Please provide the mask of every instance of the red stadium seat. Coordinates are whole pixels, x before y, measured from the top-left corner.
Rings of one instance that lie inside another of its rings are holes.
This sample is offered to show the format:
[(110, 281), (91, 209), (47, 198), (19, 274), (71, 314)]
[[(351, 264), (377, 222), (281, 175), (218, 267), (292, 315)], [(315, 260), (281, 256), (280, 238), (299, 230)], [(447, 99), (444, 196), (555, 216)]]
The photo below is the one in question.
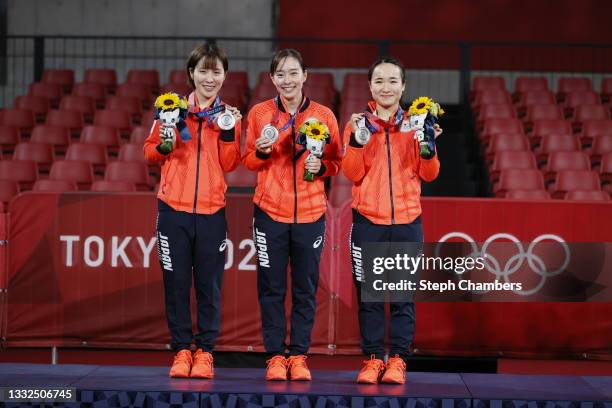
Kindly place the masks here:
[(70, 132), (68, 128), (62, 126), (50, 125), (37, 125), (32, 132), (31, 139), (30, 137), (31, 142), (42, 143), (48, 144), (52, 146), (57, 154), (64, 154), (70, 142)]
[(527, 91), (520, 95), (517, 104), (520, 108), (524, 110), (533, 105), (545, 105), (556, 104), (556, 100), (554, 95), (551, 91), (547, 90), (530, 90), (532, 91)]
[(590, 78), (573, 78), (563, 77), (558, 80), (558, 88), (557, 97), (559, 101), (564, 101), (567, 94), (578, 91), (592, 91), (592, 84)]
[(591, 151), (591, 161), (594, 166), (596, 166), (600, 163), (601, 157), (607, 154), (612, 152), (612, 134), (608, 134), (606, 135), (600, 135), (594, 139), (593, 144)]
[(108, 151), (113, 154), (117, 154), (120, 143), (120, 137), (119, 130), (113, 127), (101, 126), (94, 126), (85, 126), (82, 132), (80, 141), (83, 143), (88, 143), (99, 144), (107, 147)]
[(36, 121), (40, 123), (43, 121), (45, 116), (50, 109), (49, 99), (41, 96), (35, 96), (28, 95), (24, 96), (19, 96), (15, 98), (14, 105), (15, 109), (29, 110), (33, 112), (36, 118)]
[(147, 191), (151, 189), (151, 185), (149, 182), (148, 171), (147, 167), (144, 163), (115, 161), (116, 162), (110, 162), (107, 166), (105, 174), (105, 180), (112, 181), (127, 181), (136, 184), (138, 190), (143, 191)]
[(96, 126), (101, 126), (112, 127), (117, 129), (124, 135), (128, 137), (132, 129), (132, 125), (130, 116), (127, 112), (123, 111), (103, 110), (99, 110), (95, 112), (93, 124)]
[(19, 188), (19, 184), (17, 181), (9, 180), (4, 180), (0, 178), (0, 202), (8, 204), (13, 197), (18, 194), (20, 190)]
[(33, 161), (37, 163), (39, 171), (44, 172), (48, 172), (51, 164), (54, 160), (54, 154), (52, 145), (43, 143), (27, 142), (23, 142), (16, 145), (12, 160)]
[(244, 92), (240, 87), (234, 86), (224, 85), (221, 89), (219, 94), (222, 100), (227, 104), (231, 106), (237, 107), (242, 110), (246, 102), (246, 98)]
[(18, 128), (21, 135), (29, 135), (35, 125), (35, 117), (33, 112), (29, 110), (17, 109), (6, 109), (0, 111), (0, 125), (11, 126)]
[(143, 112), (141, 120), (141, 125), (149, 129), (150, 129), (155, 119), (156, 113), (154, 110), (149, 110), (144, 112)]
[(186, 70), (184, 69), (177, 69), (170, 71), (168, 79), (168, 84), (188, 84), (188, 75)]
[(78, 185), (79, 190), (88, 190), (90, 187), (94, 179), (92, 164), (86, 161), (62, 160), (54, 162), (51, 168), (49, 179), (54, 180), (65, 180), (73, 182)]
[(529, 151), (509, 151), (505, 150), (496, 152), (494, 158), (492, 166), (489, 173), (491, 182), (496, 182), (499, 178), (499, 173), (504, 170), (511, 169), (537, 169), (535, 157), (533, 153)]
[(63, 95), (63, 89), (60, 85), (38, 82), (34, 82), (29, 85), (28, 90), (28, 95), (34, 96), (38, 96), (47, 98), (50, 102), (51, 107), (54, 108), (58, 106), (60, 100)]
[(506, 90), (500, 89), (490, 89), (481, 91), (475, 94), (472, 106), (475, 112), (477, 112), (480, 106), (487, 104), (512, 104), (512, 99), (510, 95)]
[(542, 119), (533, 121), (533, 126), (531, 134), (529, 135), (532, 146), (536, 146), (540, 144), (542, 138), (548, 134), (573, 134), (573, 130), (570, 122), (566, 120), (550, 119)]
[(153, 92), (149, 86), (145, 84), (139, 83), (125, 83), (117, 87), (116, 94), (118, 96), (134, 97), (138, 98), (141, 102), (144, 109), (148, 109), (150, 107), (153, 100)]
[(612, 78), (604, 78), (603, 80), (602, 78), (601, 89), (601, 95), (602, 103), (606, 103), (610, 102), (612, 95)]
[(565, 199), (568, 200), (593, 201), (609, 201), (610, 197), (608, 193), (604, 191), (590, 191), (576, 190), (574, 191), (568, 191), (565, 195)]
[(578, 151), (558, 151), (550, 154), (545, 168), (545, 182), (554, 182), (557, 172), (565, 170), (589, 170), (591, 169), (589, 156), (586, 153)]
[(515, 86), (514, 90), (516, 94), (521, 94), (529, 91), (540, 90), (548, 90), (548, 80), (544, 77), (517, 77), (515, 81)]
[(63, 69), (55, 69), (51, 70), (43, 70), (42, 82), (44, 83), (55, 84), (60, 85), (65, 93), (69, 93), (74, 83), (75, 78), (73, 70)]
[(602, 183), (607, 184), (612, 182), (612, 152), (604, 154), (601, 158), (600, 167), (600, 176)]
[(582, 124), (582, 130), (581, 128), (580, 138), (583, 146), (590, 146), (595, 138), (601, 135), (605, 135), (607, 134), (612, 135), (612, 120), (585, 120)]
[(480, 107), (479, 113), (477, 119), (477, 126), (480, 132), (482, 130), (485, 121), (491, 119), (512, 119), (516, 118), (516, 112), (513, 105), (509, 104), (485, 104)]
[(486, 159), (487, 163), (491, 163), (498, 152), (505, 151), (529, 151), (529, 141), (525, 136), (519, 133), (500, 133), (492, 136), (486, 150)]
[(525, 130), (529, 133), (533, 128), (533, 122), (536, 120), (549, 119), (564, 120), (564, 114), (563, 110), (560, 106), (556, 105), (532, 105), (527, 108), (525, 118), (523, 119), (525, 126)]
[(512, 190), (545, 190), (544, 180), (540, 171), (527, 169), (510, 169), (500, 172), (499, 182), (494, 190), (496, 197), (504, 197), (507, 191)]
[(118, 156), (118, 160), (122, 161), (131, 162), (141, 162), (146, 163), (144, 158), (143, 147), (141, 144), (136, 144), (128, 143), (121, 146)]
[(506, 90), (505, 81), (503, 77), (497, 76), (479, 76), (472, 79), (472, 85), (470, 95), (470, 99), (474, 99), (477, 94), (483, 91), (496, 90)]
[(524, 134), (523, 126), (521, 121), (517, 119), (490, 119), (484, 122), (483, 130), (480, 134), (480, 138), (486, 145), (492, 135), (502, 133), (517, 133)]
[(172, 92), (182, 96), (186, 97), (191, 93), (192, 89), (188, 84), (184, 83), (167, 83), (169, 84), (165, 84), (161, 89), (159, 94), (164, 93)]
[(137, 126), (132, 129), (132, 131), (130, 135), (130, 143), (137, 144), (141, 146), (145, 143), (144, 142), (149, 135), (150, 129), (150, 125), (149, 127), (143, 126)]
[(107, 93), (114, 93), (117, 85), (117, 78), (115, 70), (111, 69), (86, 69), (84, 77), (84, 83), (97, 84), (103, 85)]
[[(235, 85), (240, 87), (248, 92), (249, 85), (248, 80), (248, 76), (247, 72), (243, 71), (231, 71), (227, 73), (224, 83), (224, 85)], [(310, 72), (309, 75), (310, 78)]]
[(107, 147), (101, 144), (87, 143), (74, 143), (69, 146), (64, 160), (83, 161), (91, 163), (95, 173), (103, 174), (108, 160)]
[(126, 83), (135, 84), (143, 84), (148, 86), (152, 92), (157, 93), (160, 87), (160, 79), (158, 70), (152, 70), (132, 69), (128, 71)]
[(136, 191), (136, 187), (134, 183), (125, 181), (118, 181), (98, 180), (93, 183), (91, 187), (91, 191), (104, 192), (131, 192)]
[(549, 155), (554, 152), (565, 152), (580, 151), (580, 146), (578, 138), (574, 135), (570, 134), (562, 134), (550, 133), (552, 134), (547, 134), (541, 139), (541, 143), (537, 149), (536, 147), (537, 159), (538, 163), (546, 163)]
[(551, 198), (549, 193), (544, 190), (511, 190), (506, 192), (505, 198), (511, 199), (532, 200), (547, 200)]
[(142, 106), (141, 102), (138, 98), (130, 97), (115, 96), (107, 97), (106, 104), (106, 110), (127, 112), (134, 123), (139, 123), (142, 112)]
[(78, 190), (78, 186), (75, 182), (66, 180), (52, 180), (46, 179), (44, 180), (39, 180), (35, 182), (32, 189), (33, 191), (48, 192), (60, 192), (74, 191)]
[(587, 105), (598, 105), (601, 103), (600, 99), (599, 94), (594, 91), (578, 91), (567, 94), (564, 102), (565, 110), (565, 114), (567, 118), (572, 117), (576, 108), (580, 106)]
[(19, 128), (13, 126), (5, 125), (0, 124), (0, 147), (3, 152), (12, 153), (16, 144), (19, 143), (21, 138)]
[(69, 110), (76, 111), (80, 112), (83, 116), (84, 120), (90, 124), (93, 119), (93, 115), (95, 111), (96, 107), (94, 99), (90, 97), (86, 96), (69, 95), (65, 95), (61, 100), (59, 105), (59, 109), (64, 111)]
[(601, 190), (599, 175), (596, 172), (588, 170), (565, 170), (558, 172), (555, 182), (552, 188), (552, 198), (563, 198), (566, 192), (571, 191), (578, 190), (597, 191)]
[(32, 185), (38, 178), (38, 167), (35, 161), (25, 161), (5, 160), (0, 162), (0, 180), (8, 180), (18, 182), (21, 190), (27, 189), (31, 189)]
[(107, 89), (105, 85), (98, 83), (90, 83), (87, 82), (83, 83), (79, 83), (75, 84), (72, 90), (72, 95), (79, 96), (86, 96), (92, 98), (98, 108), (102, 108), (104, 104), (107, 93)]
[(238, 166), (235, 170), (229, 173), (225, 173), (225, 179), (228, 187), (255, 187), (257, 182), (257, 173), (249, 170), (242, 166)]
[(606, 120), (610, 119), (610, 112), (608, 108), (602, 105), (583, 105), (577, 107), (574, 113), (574, 121), (573, 126), (575, 131), (578, 132), (582, 129), (582, 123), (586, 121), (593, 120)]
[(79, 135), (83, 128), (84, 123), (83, 114), (78, 111), (50, 110), (46, 117), (45, 124), (50, 125), (59, 126), (68, 128), (72, 136), (75, 137)]

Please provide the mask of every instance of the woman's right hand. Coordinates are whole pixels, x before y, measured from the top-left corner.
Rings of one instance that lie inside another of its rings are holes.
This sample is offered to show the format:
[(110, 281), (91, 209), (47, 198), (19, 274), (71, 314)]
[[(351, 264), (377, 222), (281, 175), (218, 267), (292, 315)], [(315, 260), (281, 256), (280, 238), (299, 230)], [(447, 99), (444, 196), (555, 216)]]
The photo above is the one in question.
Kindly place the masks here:
[(273, 144), (274, 142), (269, 139), (270, 138), (263, 136), (259, 136), (261, 137), (256, 140), (255, 144), (257, 151), (258, 151), (264, 154), (268, 154), (271, 153)]
[(353, 115), (352, 113), (350, 120), (351, 130), (354, 135), (357, 131), (358, 127), (358, 122), (363, 119), (364, 115), (364, 113), (354, 113)]

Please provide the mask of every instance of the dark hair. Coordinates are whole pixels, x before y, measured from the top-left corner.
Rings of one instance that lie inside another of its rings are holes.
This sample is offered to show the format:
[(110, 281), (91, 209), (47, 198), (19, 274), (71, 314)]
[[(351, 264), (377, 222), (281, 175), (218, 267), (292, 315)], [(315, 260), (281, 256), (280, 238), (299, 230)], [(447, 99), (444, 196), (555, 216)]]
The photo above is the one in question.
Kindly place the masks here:
[(216, 69), (218, 59), (221, 63), (226, 73), (228, 70), (228, 61), (227, 56), (223, 50), (213, 43), (203, 43), (192, 50), (192, 51), (187, 61), (186, 67), (187, 73), (188, 83), (192, 88), (196, 88), (191, 75), (191, 71), (195, 69), (200, 60), (204, 57), (204, 68), (209, 69)]
[(304, 64), (302, 56), (300, 52), (294, 49), (281, 49), (275, 53), (271, 61), (270, 66), (270, 74), (274, 74), (279, 65), (282, 60), (286, 58), (291, 57), (295, 58), (298, 62), (303, 72), (307, 70)]
[(401, 74), (401, 80), (403, 85), (405, 82), (405, 68), (403, 64), (397, 59), (392, 57), (384, 57), (380, 58), (371, 65), (368, 71), (368, 82), (371, 82), (372, 77), (374, 69), (379, 65), (386, 63), (392, 64), (397, 66), (400, 70)]

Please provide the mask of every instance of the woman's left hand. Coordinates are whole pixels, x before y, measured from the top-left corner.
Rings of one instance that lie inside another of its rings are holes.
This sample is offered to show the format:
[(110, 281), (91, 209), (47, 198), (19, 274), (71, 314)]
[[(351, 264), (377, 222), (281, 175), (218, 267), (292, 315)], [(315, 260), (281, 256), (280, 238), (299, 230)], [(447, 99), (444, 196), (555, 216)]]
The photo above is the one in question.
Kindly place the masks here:
[(313, 155), (311, 153), (305, 162), (305, 169), (311, 173), (316, 174), (320, 171), (321, 167), (321, 159)]
[(241, 119), (242, 117), (242, 116), (238, 108), (227, 105), (226, 106), (226, 110), (230, 112), (234, 117), (236, 120), (237, 121)]
[(437, 138), (443, 133), (443, 129), (437, 123), (433, 125), (434, 133), (435, 138)]

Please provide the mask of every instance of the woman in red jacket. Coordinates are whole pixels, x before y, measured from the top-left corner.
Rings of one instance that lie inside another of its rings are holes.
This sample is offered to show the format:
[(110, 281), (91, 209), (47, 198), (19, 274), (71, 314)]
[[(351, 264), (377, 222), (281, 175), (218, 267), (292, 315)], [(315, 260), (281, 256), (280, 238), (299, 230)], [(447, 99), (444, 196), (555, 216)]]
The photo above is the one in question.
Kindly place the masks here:
[[(188, 97), (188, 111), (184, 128), (168, 127), (155, 123), (144, 145), (144, 155), (148, 161), (161, 164), (161, 177), (158, 194), (157, 240), (160, 263), (163, 272), (167, 321), (171, 337), (171, 345), (176, 354), (169, 376), (176, 377), (213, 378), (214, 373), (212, 352), (219, 332), (220, 320), (220, 297), (225, 258), (226, 221), (224, 208), (226, 186), (223, 173), (233, 171), (240, 162), (239, 136), (241, 115), (237, 109), (223, 104), (218, 95), (228, 70), (228, 61), (224, 52), (214, 44), (203, 44), (192, 51), (186, 66), (189, 83), (194, 90)], [(193, 279), (195, 282), (198, 332), (195, 336), (196, 351), (192, 354), (190, 348), (194, 340), (190, 310), (190, 294)], [(231, 113), (236, 123), (232, 128), (221, 130), (216, 120), (226, 112)], [(171, 97), (167, 104), (173, 107)]]
[[(271, 61), (270, 77), (278, 92), (278, 96), (253, 106), (248, 115), (247, 138), (243, 161), (246, 167), (259, 173), (254, 198), (254, 238), (258, 252), (258, 293), (261, 312), (264, 347), (272, 357), (268, 362), (266, 380), (311, 380), (311, 375), (305, 361), (310, 342), (316, 306), (315, 298), (319, 274), (319, 263), (324, 243), (326, 200), (324, 189), (324, 178), (338, 173), (340, 166), (341, 142), (335, 117), (330, 109), (311, 100), (303, 94), (302, 90), (307, 74), (301, 55), (296, 50), (286, 49), (277, 52)], [(326, 144), (320, 157), (307, 151), (299, 131), (309, 127), (318, 137), (326, 133)], [(292, 295), (291, 331), (289, 344), (285, 345), (286, 329), (284, 300), (287, 288), (287, 267), (291, 261)], [(305, 179), (305, 172), (312, 174), (311, 181)], [(288, 349), (289, 357), (284, 357)]]
[[(354, 183), (352, 191), (353, 224), (350, 237), (350, 249), (354, 281), (357, 289), (359, 305), (358, 313), (361, 337), (361, 347), (364, 354), (371, 357), (365, 363), (356, 380), (361, 383), (405, 383), (405, 360), (408, 355), (414, 332), (415, 313), (413, 302), (391, 302), (391, 348), (388, 363), (384, 363), (385, 310), (382, 302), (362, 302), (363, 270), (361, 264), (363, 243), (380, 242), (423, 242), (423, 231), (421, 221), (420, 188), (421, 180), (432, 181), (437, 177), (440, 165), (435, 149), (426, 157), (420, 157), (418, 141), (414, 137), (414, 130), (409, 130), (406, 122), (407, 116), (399, 103), (405, 88), (405, 74), (403, 65), (397, 59), (385, 58), (375, 62), (369, 69), (368, 79), (373, 101), (368, 104), (365, 112), (353, 114), (344, 131), (346, 150), (342, 165), (343, 172)], [(369, 141), (354, 136), (365, 125), (371, 133)], [(443, 131), (436, 125), (435, 132), (437, 136)]]

